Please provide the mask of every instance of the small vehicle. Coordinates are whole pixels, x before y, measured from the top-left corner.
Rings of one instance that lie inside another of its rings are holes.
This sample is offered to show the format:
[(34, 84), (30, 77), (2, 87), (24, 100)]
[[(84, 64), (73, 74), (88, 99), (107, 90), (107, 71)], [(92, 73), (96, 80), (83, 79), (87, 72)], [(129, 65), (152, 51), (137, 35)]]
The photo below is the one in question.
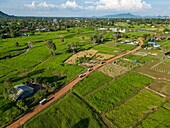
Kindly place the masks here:
[(92, 71), (93, 69), (92, 68), (88, 68), (87, 71)]
[(104, 64), (106, 62), (101, 61), (100, 64)]
[(80, 73), (79, 78), (82, 78), (84, 76), (81, 74)]
[(40, 105), (44, 105), (45, 104), (47, 100), (45, 98), (39, 102)]

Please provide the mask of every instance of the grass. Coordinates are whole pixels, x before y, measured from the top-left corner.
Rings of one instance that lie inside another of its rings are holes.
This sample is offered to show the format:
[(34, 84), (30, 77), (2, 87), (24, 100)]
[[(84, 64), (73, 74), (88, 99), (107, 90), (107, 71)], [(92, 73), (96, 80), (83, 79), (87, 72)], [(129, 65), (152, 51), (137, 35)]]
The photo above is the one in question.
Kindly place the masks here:
[(111, 112), (106, 113), (106, 116), (111, 122), (115, 128), (126, 128), (133, 127), (137, 122), (143, 118), (145, 114), (152, 111), (152, 107), (153, 108), (160, 104), (163, 99), (163, 98), (156, 94), (148, 90), (144, 90), (146, 91), (143, 91), (138, 94), (130, 99), (124, 104), (119, 107), (117, 107), (113, 110), (109, 111)]
[(84, 79), (78, 83), (74, 86), (73, 91), (74, 91), (79, 95), (83, 96), (88, 94), (88, 93), (101, 86), (105, 84), (111, 80), (112, 80), (112, 78), (108, 76), (103, 74), (100, 72), (97, 72), (93, 73), (86, 77), (88, 78)]
[(26, 123), (24, 126), (24, 128), (41, 128), (43, 127), (48, 128), (52, 127), (51, 128), (88, 128), (104, 128), (106, 127), (97, 114), (92, 111), (85, 103), (73, 94), (71, 93), (67, 94), (62, 100), (57, 103), (53, 105), (36, 116), (27, 122)]
[(168, 101), (164, 104), (164, 106), (167, 110), (168, 108), (170, 112), (170, 100)]
[(0, 62), (2, 66), (4, 66), (17, 69), (23, 70), (27, 70), (34, 66), (38, 64), (49, 57), (50, 57), (50, 53), (46, 46), (45, 47), (45, 43), (41, 44), (40, 44), (36, 46), (31, 49), (26, 53), (16, 57), (9, 59), (5, 60), (1, 60)]
[(149, 89), (150, 88), (158, 92), (162, 93), (166, 95), (170, 95), (170, 82), (166, 81), (156, 81), (152, 83), (149, 85)]
[(15, 103), (9, 100), (4, 99), (0, 98), (0, 109), (1, 107), (0, 112), (0, 116), (1, 114), (0, 121), (0, 127), (4, 127), (6, 124), (7, 122), (8, 124), (13, 122), (13, 118), (14, 119), (21, 114), (21, 110), (16, 107)]
[(137, 47), (133, 45), (121, 44), (122, 45), (118, 45), (117, 48), (128, 50), (132, 50), (136, 48)]
[(145, 76), (134, 72), (131, 72), (127, 74), (114, 81), (107, 86), (93, 93), (86, 97), (86, 98), (91, 105), (99, 111), (105, 111), (113, 107), (123, 101), (134, 93), (136, 92), (153, 81), (154, 80)]
[(116, 49), (108, 47), (104, 47), (101, 45), (97, 45), (96, 47), (95, 45), (93, 49), (98, 50), (99, 53), (102, 53), (115, 55), (114, 50)]
[(170, 115), (170, 111), (163, 109), (165, 108), (161, 108), (159, 109), (148, 117), (148, 118), (143, 121), (142, 124), (141, 124), (136, 128), (166, 128), (170, 127), (170, 117), (169, 119)]

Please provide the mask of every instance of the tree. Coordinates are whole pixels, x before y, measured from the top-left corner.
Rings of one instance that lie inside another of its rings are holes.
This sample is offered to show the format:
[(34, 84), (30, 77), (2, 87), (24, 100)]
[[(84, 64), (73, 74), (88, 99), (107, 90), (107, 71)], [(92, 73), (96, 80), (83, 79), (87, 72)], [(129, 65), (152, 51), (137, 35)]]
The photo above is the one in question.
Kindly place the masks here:
[(19, 100), (19, 102), (18, 100), (16, 104), (21, 110), (26, 111), (28, 110), (28, 106), (26, 105), (25, 104), (23, 100)]
[(51, 54), (54, 55), (55, 55), (56, 46), (54, 42), (53, 44), (53, 40), (51, 39), (49, 40), (48, 40), (46, 44), (48, 49), (51, 50)]
[(84, 38), (86, 37), (82, 36), (82, 40), (86, 39)]
[(68, 34), (70, 31), (68, 28), (67, 30)]
[(3, 34), (0, 34), (0, 40), (3, 41)]
[(18, 47), (19, 45), (19, 43), (17, 42), (15, 42), (15, 46)]
[(33, 43), (32, 42), (28, 42), (27, 44), (29, 48), (32, 48), (33, 47)]
[(61, 38), (60, 42), (61, 40), (62, 44), (64, 42), (64, 38)]

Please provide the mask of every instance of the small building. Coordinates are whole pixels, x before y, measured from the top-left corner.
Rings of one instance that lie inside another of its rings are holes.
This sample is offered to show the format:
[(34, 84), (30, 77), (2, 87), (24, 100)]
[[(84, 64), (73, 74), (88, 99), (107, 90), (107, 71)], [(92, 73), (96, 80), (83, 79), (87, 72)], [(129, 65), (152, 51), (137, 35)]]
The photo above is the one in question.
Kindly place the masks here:
[(136, 60), (132, 61), (136, 64), (138, 61), (139, 60)]
[(155, 37), (152, 39), (156, 40), (160, 40), (160, 41), (164, 39), (161, 37)]
[(140, 43), (135, 41), (123, 40), (125, 41), (121, 41), (121, 43), (124, 43), (134, 45), (138, 45)]
[(34, 93), (34, 89), (31, 87), (26, 85), (20, 84), (22, 85), (18, 85), (14, 86), (15, 91), (16, 89), (16, 94), (15, 94), (12, 95), (12, 93), (10, 97), (15, 101), (19, 101), (17, 100), (23, 99), (30, 96)]
[(160, 45), (154, 42), (148, 42), (148, 44), (152, 44), (154, 48), (155, 47), (160, 47)]
[(22, 36), (30, 36), (27, 34), (23, 33)]

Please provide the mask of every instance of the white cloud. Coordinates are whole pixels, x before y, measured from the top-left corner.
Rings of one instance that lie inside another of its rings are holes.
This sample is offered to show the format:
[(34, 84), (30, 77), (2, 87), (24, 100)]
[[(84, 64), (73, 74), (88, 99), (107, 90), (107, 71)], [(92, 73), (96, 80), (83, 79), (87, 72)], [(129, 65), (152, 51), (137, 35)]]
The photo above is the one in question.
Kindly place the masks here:
[(83, 6), (78, 5), (76, 2), (77, 1), (70, 1), (68, 0), (67, 2), (60, 5), (61, 8), (76, 8), (83, 9)]
[(53, 4), (48, 4), (45, 2), (40, 3), (38, 6), (40, 7), (44, 7), (51, 8), (49, 7), (53, 8), (58, 6)]
[(95, 2), (90, 1), (86, 1), (83, 3), (88, 4), (93, 4)]
[[(41, 3), (36, 5), (34, 0), (31, 4), (26, 4), (25, 6), (33, 9), (38, 8), (54, 8), (67, 9), (65, 8), (73, 9), (90, 10), (115, 10), (122, 11), (139, 10), (144, 9), (151, 8), (151, 4), (149, 4), (142, 0), (99, 0), (95, 2), (89, 1), (85, 1), (84, 4), (85, 2), (84, 6), (77, 4), (75, 0), (73, 1), (72, 1), (69, 0), (64, 3), (59, 5), (51, 4), (47, 4), (47, 2), (43, 2)], [(92, 5), (89, 5), (90, 4)]]
[(23, 6), (30, 8), (36, 8), (35, 1), (34, 1), (30, 4), (26, 4)]
[(100, 1), (96, 2), (96, 7), (94, 7), (98, 10), (138, 10), (146, 8), (151, 8), (151, 4), (149, 4), (142, 0), (98, 0)]

